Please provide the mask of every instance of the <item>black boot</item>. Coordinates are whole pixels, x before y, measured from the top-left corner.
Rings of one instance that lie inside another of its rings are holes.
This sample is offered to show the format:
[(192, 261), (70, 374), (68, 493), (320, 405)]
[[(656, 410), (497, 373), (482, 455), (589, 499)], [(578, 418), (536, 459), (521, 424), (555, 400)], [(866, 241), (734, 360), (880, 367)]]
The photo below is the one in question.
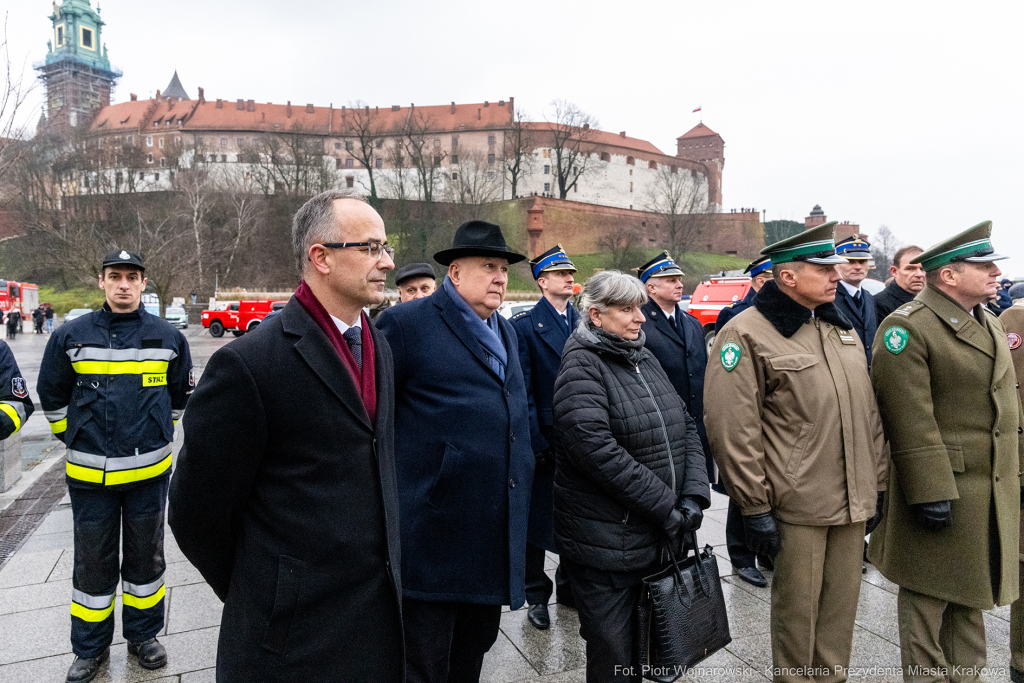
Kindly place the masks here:
[(109, 647), (96, 657), (85, 659), (77, 657), (67, 672), (66, 683), (85, 683), (94, 679), (98, 672), (100, 665), (108, 659), (109, 655)]
[(167, 655), (164, 646), (157, 641), (156, 637), (138, 644), (129, 642), (127, 645), (129, 655), (137, 656), (139, 665), (143, 668), (148, 670), (159, 669), (167, 664)]

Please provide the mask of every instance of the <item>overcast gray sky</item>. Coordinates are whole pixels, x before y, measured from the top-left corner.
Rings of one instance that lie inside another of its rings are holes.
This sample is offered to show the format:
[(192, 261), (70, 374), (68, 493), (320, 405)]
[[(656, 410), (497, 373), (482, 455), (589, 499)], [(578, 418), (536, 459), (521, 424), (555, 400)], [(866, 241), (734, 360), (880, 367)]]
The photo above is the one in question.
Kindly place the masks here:
[[(725, 209), (745, 207), (767, 210), (767, 218), (801, 220), (817, 202), (831, 219), (857, 221), (869, 235), (885, 224), (902, 240), (926, 247), (986, 219), (993, 219), (995, 248), (1011, 257), (1003, 272), (1024, 276), (1024, 232), (1021, 228), (1024, 146), (1024, 41), (1020, 37), (1024, 5), (1011, 2), (644, 2), (571, 2), (540, 0), (513, 2), (377, 0), (371, 2), (178, 0), (159, 2), (102, 0), (103, 36), (112, 62), (124, 72), (115, 101), (165, 88), (175, 68), (192, 98), (202, 85), (207, 97), (339, 106), (361, 101), (379, 106), (515, 99), (532, 116), (542, 118), (554, 98), (569, 99), (600, 120), (600, 128), (649, 140), (667, 154), (675, 153), (675, 139), (702, 119), (727, 142), (723, 187)], [(5, 0), (12, 59), (42, 61), (51, 32), (47, 0)]]

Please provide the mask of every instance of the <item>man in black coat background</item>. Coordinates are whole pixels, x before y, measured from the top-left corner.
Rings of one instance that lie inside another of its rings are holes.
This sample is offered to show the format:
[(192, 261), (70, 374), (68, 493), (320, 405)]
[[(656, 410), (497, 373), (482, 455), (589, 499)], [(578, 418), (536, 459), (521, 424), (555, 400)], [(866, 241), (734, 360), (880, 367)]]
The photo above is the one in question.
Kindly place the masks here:
[(378, 322), (394, 354), (397, 434), (395, 452), (401, 519), (403, 610), (406, 639), (407, 682), (411, 683), (457, 683), (478, 681), (484, 656), (498, 638), (502, 604), (517, 608), (523, 605), (527, 530), (534, 465), (527, 398), (514, 327), (497, 312), (504, 299), (509, 264), (526, 258), (509, 250), (498, 225), (473, 220), (458, 228), (451, 248), (434, 254), (435, 261), (449, 268), (443, 283), (431, 296), (394, 306)]
[(842, 278), (836, 290), (835, 305), (853, 325), (865, 348), (867, 363), (870, 368), (871, 356), (871, 348), (878, 325), (876, 305), (872, 295), (860, 286), (868, 274), (868, 263), (871, 258), (869, 243), (860, 235), (854, 235), (836, 243), (836, 253), (847, 259), (848, 263), (836, 265)]
[[(536, 458), (536, 465), (531, 497), (529, 527), (526, 554), (526, 599), (529, 606), (528, 619), (533, 626), (542, 630), (550, 627), (550, 617), (547, 605), (555, 586), (545, 572), (545, 551), (555, 551), (553, 528), (554, 455), (555, 445), (552, 404), (555, 380), (560, 366), (562, 350), (571, 332), (579, 322), (579, 314), (571, 304), (576, 268), (559, 244), (530, 261), (531, 270), (543, 295), (535, 307), (513, 317), (511, 321), (518, 336), (520, 361), (526, 386), (530, 411), (531, 444)], [(555, 576), (557, 602), (572, 607), (574, 603), (565, 567), (560, 563)]]
[(920, 264), (912, 263), (913, 259), (924, 250), (916, 246), (907, 246), (902, 248), (895, 253), (890, 271), (893, 279), (886, 285), (885, 289), (874, 297), (876, 306), (876, 318), (879, 323), (895, 310), (914, 299), (924, 288), (926, 283), (925, 272)]
[(393, 452), (393, 365), (388, 344), (361, 310), (382, 300), (386, 271), (394, 267), (382, 220), (369, 205), (338, 192), (325, 192), (310, 199), (293, 218), (293, 243), (304, 281), (280, 314), (214, 353), (197, 387), (184, 422), (185, 441), (170, 488), (170, 524), (178, 545), (224, 602), (217, 661), (217, 682), (280, 681), (404, 681), (398, 507)]
[(717, 481), (717, 471), (706, 435), (703, 418), (704, 377), (707, 364), (707, 354), (702, 326), (697, 319), (682, 310), (678, 304), (683, 297), (682, 271), (665, 250), (658, 256), (637, 269), (640, 280), (646, 284), (649, 300), (641, 309), (646, 319), (642, 326), (646, 338), (645, 345), (660, 363), (695, 422), (705, 456), (708, 481)]

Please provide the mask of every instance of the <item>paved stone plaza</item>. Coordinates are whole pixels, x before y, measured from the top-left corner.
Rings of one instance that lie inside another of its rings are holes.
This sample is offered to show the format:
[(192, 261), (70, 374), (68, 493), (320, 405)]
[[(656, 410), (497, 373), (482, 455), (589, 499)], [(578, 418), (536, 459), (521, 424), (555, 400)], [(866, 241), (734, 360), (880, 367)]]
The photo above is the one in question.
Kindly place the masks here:
[[(33, 491), (47, 484), (63, 468), (63, 446), (51, 438), (39, 406), (24, 428), (26, 471), (24, 479), (13, 491), (0, 495), (0, 538), (25, 509), (39, 515), (39, 526), (0, 570), (0, 683), (28, 683), (38, 681), (62, 681), (73, 658), (69, 637), (73, 533), (70, 506), (66, 495), (48, 515), (34, 508)], [(168, 529), (166, 545), (167, 622), (160, 638), (168, 649), (169, 665), (158, 671), (147, 671), (128, 661), (118, 624), (110, 661), (102, 667), (98, 682), (144, 681), (209, 683), (215, 680), (214, 671), (221, 603), (178, 549)], [(770, 588), (755, 588), (734, 577), (725, 547), (726, 497), (713, 493), (713, 504), (698, 535), (701, 544), (712, 544), (719, 561), (733, 642), (681, 681), (765, 681), (770, 662), (769, 623)], [(483, 681), (583, 682), (585, 658), (575, 611), (554, 604), (551, 609), (552, 625), (549, 631), (537, 631), (527, 622), (525, 609), (503, 613), (498, 641), (485, 660)], [(896, 588), (869, 565), (862, 584), (853, 649), (851, 681), (898, 681), (899, 654), (896, 615)], [(982, 679), (988, 681), (1009, 681), (1009, 606), (985, 614), (990, 674)], [(35, 399), (35, 381), (46, 337), (24, 335), (11, 344)], [(230, 340), (212, 338), (200, 327), (186, 330), (198, 375), (212, 352)], [(548, 570), (553, 576), (556, 558), (549, 555)], [(181, 431), (179, 427), (174, 452), (180, 447)], [(113, 614), (120, 621), (120, 598)]]

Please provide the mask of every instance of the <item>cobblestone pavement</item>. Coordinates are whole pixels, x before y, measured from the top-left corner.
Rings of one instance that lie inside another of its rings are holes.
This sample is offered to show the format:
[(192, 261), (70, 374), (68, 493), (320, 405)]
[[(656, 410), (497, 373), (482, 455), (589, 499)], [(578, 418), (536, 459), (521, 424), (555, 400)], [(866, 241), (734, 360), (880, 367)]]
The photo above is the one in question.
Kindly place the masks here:
[[(66, 495), (0, 571), (0, 683), (29, 683), (37, 681), (62, 681), (73, 658), (69, 642), (72, 557), (72, 519)], [(213, 683), (221, 603), (182, 554), (168, 531), (166, 544), (167, 620), (160, 638), (168, 650), (169, 664), (159, 671), (147, 671), (128, 661), (119, 627), (110, 658), (95, 681), (104, 682)], [(766, 681), (765, 670), (770, 666), (769, 619), (770, 588), (751, 587), (734, 576), (725, 548), (726, 497), (716, 494), (698, 537), (701, 545), (712, 544), (718, 558), (733, 641), (727, 648), (709, 658), (681, 681)], [(491, 682), (532, 681), (559, 683), (583, 682), (585, 657), (575, 610), (551, 605), (552, 628), (539, 632), (528, 623), (525, 609), (503, 613), (499, 638), (485, 660), (483, 680)], [(896, 618), (896, 588), (869, 565), (861, 587), (853, 649), (851, 681), (898, 681), (899, 654)], [(990, 673), (983, 681), (1008, 681), (1009, 643), (1009, 606), (985, 613)], [(11, 345), (33, 392), (44, 340), (26, 334)], [(48, 441), (46, 424), (40, 410), (27, 424), (28, 437), (47, 447), (58, 445), (36, 469), (60, 466), (62, 451), (59, 442)], [(230, 340), (213, 340), (202, 328), (186, 331), (198, 372), (215, 349)], [(555, 555), (548, 555), (548, 572), (553, 575), (556, 564)], [(0, 495), (0, 511), (11, 506), (12, 500)], [(120, 598), (113, 614), (120, 617)], [(48, 480), (40, 476), (39, 485), (48, 485)]]

